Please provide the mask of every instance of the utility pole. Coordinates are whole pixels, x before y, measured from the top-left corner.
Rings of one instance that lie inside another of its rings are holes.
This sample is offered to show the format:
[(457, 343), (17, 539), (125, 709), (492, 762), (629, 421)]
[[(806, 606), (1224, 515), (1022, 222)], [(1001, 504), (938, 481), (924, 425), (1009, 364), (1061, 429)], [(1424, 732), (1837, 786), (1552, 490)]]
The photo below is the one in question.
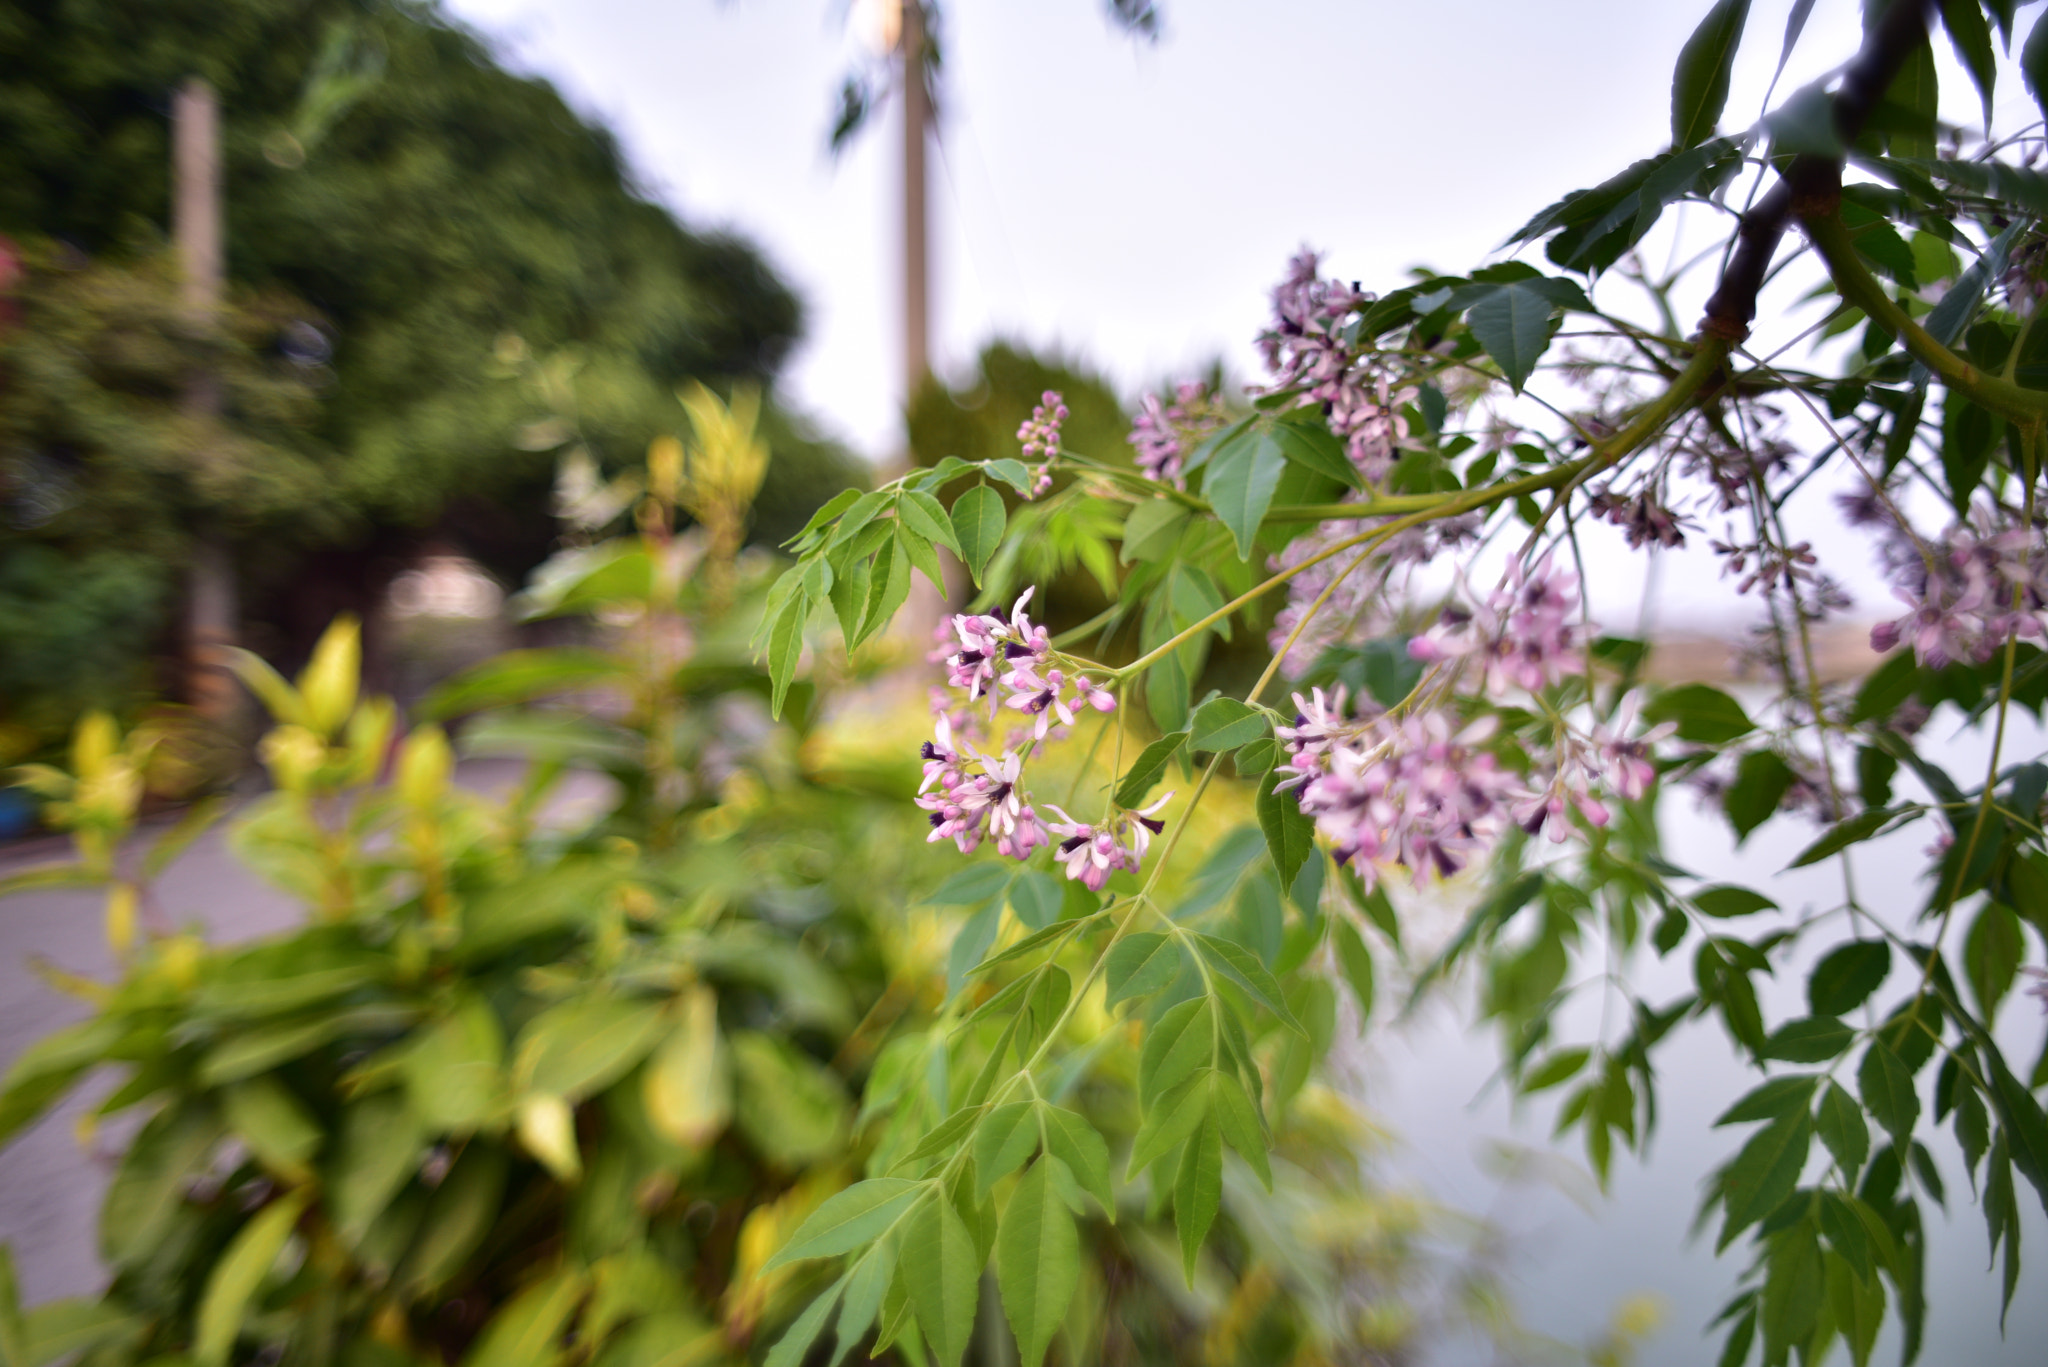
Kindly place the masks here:
[[(217, 100), (209, 83), (193, 76), (177, 91), (173, 103), (173, 232), (181, 273), (180, 302), (190, 328), (204, 346), (219, 324), (223, 276), (223, 221)], [(207, 720), (231, 726), (240, 710), (240, 692), (229, 667), (228, 653), (237, 638), (238, 600), (233, 563), (219, 528), (203, 524), (194, 530), (182, 640), (187, 701)], [(209, 363), (193, 366), (184, 398), (185, 409), (205, 431), (219, 418), (223, 403), (219, 378)]]
[(929, 323), (926, 179), (926, 150), (932, 111), (924, 71), (925, 22), (923, 0), (902, 0), (900, 49), (902, 61), (903, 147), (904, 394), (906, 406), (929, 371), (928, 328)]

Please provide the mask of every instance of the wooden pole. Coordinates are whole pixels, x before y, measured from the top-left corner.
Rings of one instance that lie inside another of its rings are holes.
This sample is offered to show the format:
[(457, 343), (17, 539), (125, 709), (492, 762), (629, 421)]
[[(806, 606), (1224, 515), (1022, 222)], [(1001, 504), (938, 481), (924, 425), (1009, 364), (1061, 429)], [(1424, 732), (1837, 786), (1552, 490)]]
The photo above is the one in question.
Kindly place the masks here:
[(903, 0), (901, 32), (903, 111), (903, 182), (904, 394), (906, 406), (929, 370), (928, 331), (928, 281), (926, 148), (932, 113), (924, 73), (924, 14), (922, 0)]
[[(223, 286), (223, 220), (217, 100), (211, 86), (194, 76), (177, 91), (173, 103), (173, 232), (181, 273), (180, 302), (195, 333), (204, 338), (217, 326)], [(183, 632), (186, 699), (204, 718), (231, 726), (240, 710), (241, 693), (228, 664), (228, 651), (236, 643), (239, 608), (233, 561), (218, 527), (202, 524), (194, 529)], [(222, 400), (219, 377), (208, 364), (193, 366), (184, 400), (187, 412), (207, 426), (220, 416)]]

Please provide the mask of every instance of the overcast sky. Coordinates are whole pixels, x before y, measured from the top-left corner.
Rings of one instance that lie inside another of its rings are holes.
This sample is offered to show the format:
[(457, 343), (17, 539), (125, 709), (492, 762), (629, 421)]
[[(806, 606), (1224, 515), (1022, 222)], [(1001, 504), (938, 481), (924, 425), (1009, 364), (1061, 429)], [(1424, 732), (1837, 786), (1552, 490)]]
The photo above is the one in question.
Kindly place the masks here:
[[(1303, 243), (1326, 250), (1328, 269), (1385, 291), (1413, 264), (1469, 270), (1538, 207), (1667, 145), (1671, 65), (1707, 0), (1470, 0), (1421, 5), (1354, 0), (1166, 0), (1162, 40), (1148, 45), (1113, 31), (1098, 0), (954, 0), (947, 5), (945, 117), (931, 171), (934, 224), (934, 363), (943, 373), (998, 335), (1064, 349), (1105, 369), (1127, 397), (1222, 357), (1240, 377), (1257, 374), (1251, 343), (1267, 312), (1267, 291)], [(786, 377), (790, 395), (828, 430), (876, 458), (900, 443), (897, 127), (893, 109), (836, 163), (824, 151), (833, 99), (843, 75), (870, 52), (865, 0), (445, 0), (450, 10), (489, 37), (510, 66), (550, 77), (576, 107), (614, 128), (645, 188), (693, 225), (727, 225), (757, 242), (808, 305), (808, 334)], [(1758, 116), (1791, 0), (1757, 0), (1724, 127), (1744, 127)], [(1859, 34), (1859, 0), (1818, 0), (1779, 95), (1852, 56)], [(1723, 615), (1739, 610), (1706, 563), (1664, 590)], [(1944, 116), (1975, 121), (1976, 99), (1940, 41)], [(2008, 66), (1999, 104), (2024, 115), (2031, 103)], [(1861, 606), (1883, 609), (1881, 589)]]

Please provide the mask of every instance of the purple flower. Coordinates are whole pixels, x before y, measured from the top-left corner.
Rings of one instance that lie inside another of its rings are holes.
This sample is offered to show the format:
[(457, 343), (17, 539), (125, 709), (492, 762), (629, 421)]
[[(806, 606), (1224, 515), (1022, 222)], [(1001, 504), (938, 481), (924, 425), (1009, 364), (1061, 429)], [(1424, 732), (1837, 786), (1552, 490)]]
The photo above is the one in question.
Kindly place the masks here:
[(1078, 822), (1057, 806), (1047, 806), (1062, 819), (1049, 825), (1051, 832), (1061, 838), (1054, 857), (1066, 870), (1066, 877), (1098, 892), (1118, 870), (1138, 872), (1152, 836), (1163, 829), (1163, 823), (1153, 817), (1174, 794), (1169, 792), (1147, 807), (1133, 812), (1118, 812), (1099, 825)]
[(1201, 438), (1223, 426), (1229, 417), (1220, 400), (1209, 395), (1205, 386), (1197, 382), (1183, 382), (1177, 388), (1175, 402), (1168, 407), (1157, 395), (1146, 395), (1128, 438), (1135, 451), (1136, 464), (1152, 479), (1184, 489), (1183, 465), (1187, 454)]
[(1593, 737), (1609, 786), (1627, 801), (1641, 799), (1657, 773), (1650, 759), (1655, 743), (1676, 732), (1676, 723), (1661, 723), (1632, 738), (1627, 735), (1634, 724), (1640, 698), (1633, 690), (1622, 699), (1611, 728), (1597, 724), (1593, 730)]
[(1575, 621), (1577, 576), (1555, 569), (1548, 555), (1532, 571), (1517, 560), (1507, 581), (1482, 604), (1469, 607), (1455, 602), (1444, 609), (1436, 626), (1408, 643), (1411, 657), (1432, 665), (1471, 656), (1484, 662), (1484, 687), (1496, 698), (1515, 687), (1531, 693), (1583, 669), (1581, 650), (1585, 629)]

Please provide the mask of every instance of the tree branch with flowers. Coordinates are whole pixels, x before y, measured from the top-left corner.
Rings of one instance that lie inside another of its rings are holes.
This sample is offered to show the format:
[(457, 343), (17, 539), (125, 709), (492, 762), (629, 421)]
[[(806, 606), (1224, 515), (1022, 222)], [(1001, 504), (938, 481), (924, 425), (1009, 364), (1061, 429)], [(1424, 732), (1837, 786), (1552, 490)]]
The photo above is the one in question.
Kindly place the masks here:
[[(1928, 1143), (1953, 1144), (1974, 1182), (2009, 1304), (2018, 1282), (2019, 1201), (2048, 1195), (2047, 1060), (2015, 1061), (2014, 986), (2045, 1000), (2048, 763), (2015, 755), (2014, 711), (2048, 704), (2048, 557), (2036, 495), (2048, 409), (2048, 334), (2034, 328), (2048, 257), (2041, 125), (1972, 143), (1936, 121), (1935, 16), (1989, 106), (2016, 24), (2011, 0), (1867, 4), (1865, 44), (1836, 77), (1789, 95), (1749, 129), (1718, 135), (1750, 7), (1718, 0), (1677, 61), (1669, 148), (1548, 206), (1507, 241), (1514, 253), (1462, 276), (1428, 274), (1380, 295), (1328, 277), (1305, 251), (1277, 287), (1248, 409), (1192, 384), (1143, 401), (1128, 462), (1066, 449), (1056, 393), (1022, 427), (1018, 458), (939, 464), (829, 504), (793, 542), (760, 637), (780, 694), (815, 634), (860, 648), (904, 606), (913, 569), (943, 589), (942, 547), (992, 596), (991, 563), (1077, 510), (1117, 512), (1120, 592), (1102, 617), (1057, 637), (1030, 618), (1032, 587), (1003, 616), (982, 600), (942, 624), (932, 659), (946, 668), (918, 797), (936, 842), (1048, 869), (1070, 884), (1060, 918), (995, 931), (1025, 881), (972, 862), (954, 880), (985, 905), (964, 931), (951, 1024), (933, 1048), (979, 1061), (930, 1129), (822, 1208), (781, 1254), (790, 1259), (899, 1250), (897, 1335), (917, 1331), (945, 1362), (960, 1357), (990, 1221), (997, 1274), (1016, 1338), (1034, 1364), (1071, 1291), (1071, 1225), (1087, 1191), (1108, 1208), (1107, 1146), (1048, 1097), (1090, 1065), (1062, 1036), (1083, 1001), (1125, 1013), (1146, 1040), (1134, 1088), (1143, 1119), (1122, 1167), (1173, 1208), (1190, 1277), (1230, 1163), (1270, 1181), (1272, 1124), (1304, 1069), (1330, 1048), (1337, 981), (1369, 1017), (1385, 960), (1405, 961), (1415, 993), (1468, 964), (1484, 972), (1483, 1011), (1501, 1026), (1505, 1072), (1523, 1095), (1562, 1088), (1559, 1116), (1605, 1181), (1616, 1144), (1640, 1152), (1656, 1121), (1657, 1048), (1686, 1022), (1714, 1020), (1764, 1077), (1719, 1123), (1753, 1127), (1712, 1180), (1700, 1214), (1749, 1257), (1720, 1323), (1726, 1363), (1869, 1356), (1888, 1316), (1914, 1359), (1925, 1323), (1923, 1200), (1945, 1201)], [(1685, 546), (1711, 517), (1724, 525), (1710, 545), (1761, 619), (1752, 653), (1772, 687), (1749, 705), (1710, 685), (1645, 686), (1646, 642), (1603, 632), (1587, 613), (1584, 536), (1601, 523), (1650, 553)], [(1838, 869), (1833, 903), (1782, 908), (1763, 888), (1705, 880), (1664, 858), (1656, 802), (1673, 785), (1690, 785), (1725, 816), (1738, 842), (1775, 817), (1812, 826), (1795, 867)], [(1851, 601), (1800, 522), (1834, 507), (1865, 531), (1907, 613), (1870, 633), (1883, 663), (1849, 683), (1816, 666), (1816, 629)], [(1262, 848), (1253, 865), (1199, 864), (1171, 898), (1161, 878), (1225, 766), (1254, 789)], [(1652, 274), (1635, 249), (1684, 212), (1726, 226), (1696, 260), (1725, 263), (1696, 333), (1679, 336), (1672, 307), (1685, 273)], [(1405, 889), (1447, 879), (1473, 890), (1464, 925), (1427, 963), (1409, 957)], [(1213, 643), (1264, 629), (1272, 658), (1242, 696), (1197, 695)], [(1888, 839), (1931, 840), (1922, 890), (1857, 888), (1857, 859)], [(1951, 777), (1924, 726), (1939, 707), (1992, 734), (1982, 777)], [(1627, 965), (1690, 952), (1692, 991), (1652, 1002)], [(1042, 796), (1056, 742), (1094, 731), (1073, 799)], [(1752, 331), (1765, 292), (1803, 278), (1825, 315), (1797, 326), (1793, 304)], [(1597, 1038), (1571, 1041), (1559, 1010), (1583, 990), (1615, 1001)], [(1757, 979), (1809, 961), (1803, 1015), (1758, 997)], [(2048, 23), (2018, 43), (2021, 79), (2048, 93)], [(1270, 888), (1270, 916), (1232, 917), (1223, 901), (1249, 877)], [(1819, 347), (1862, 326), (1861, 342), (1822, 370)], [(1574, 959), (1622, 966), (1568, 982)], [(1809, 4), (1797, 4), (1782, 54), (1799, 42)], [(818, 1333), (843, 1282), (804, 1323)]]

